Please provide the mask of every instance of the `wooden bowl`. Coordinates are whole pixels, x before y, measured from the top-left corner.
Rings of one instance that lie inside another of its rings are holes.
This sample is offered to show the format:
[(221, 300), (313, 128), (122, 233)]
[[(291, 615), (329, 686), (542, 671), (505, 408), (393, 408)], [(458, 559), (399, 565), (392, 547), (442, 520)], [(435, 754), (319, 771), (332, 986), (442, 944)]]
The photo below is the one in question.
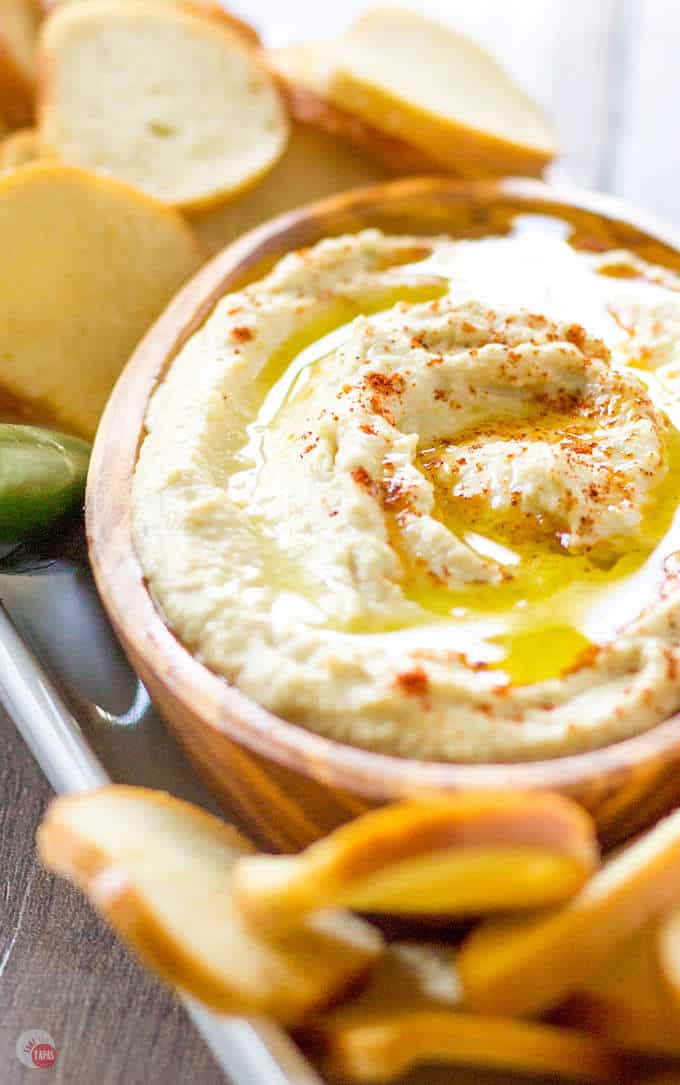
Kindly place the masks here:
[(629, 248), (650, 260), (680, 270), (680, 239), (616, 201), (520, 180), (469, 183), (427, 178), (385, 184), (325, 200), (261, 226), (224, 250), (184, 288), (141, 343), (118, 382), (100, 426), (94, 449), (87, 494), (87, 524), (91, 561), (101, 597), (128, 656), (165, 719), (224, 808), (238, 814), (261, 844), (285, 850), (296, 849), (371, 806), (409, 795), (477, 789), (552, 789), (575, 797), (593, 813), (606, 843), (627, 836), (680, 798), (680, 715), (638, 736), (599, 750), (541, 762), (473, 765), (416, 761), (373, 753), (331, 741), (271, 714), (194, 659), (165, 625), (151, 599), (132, 542), (130, 516), (131, 484), (149, 396), (179, 347), (205, 319), (219, 297), (260, 274), (285, 252), (314, 243), (322, 237), (377, 225), (394, 232), (448, 233), (465, 237), (504, 232), (518, 213), (548, 214), (569, 223), (573, 243), (590, 249)]

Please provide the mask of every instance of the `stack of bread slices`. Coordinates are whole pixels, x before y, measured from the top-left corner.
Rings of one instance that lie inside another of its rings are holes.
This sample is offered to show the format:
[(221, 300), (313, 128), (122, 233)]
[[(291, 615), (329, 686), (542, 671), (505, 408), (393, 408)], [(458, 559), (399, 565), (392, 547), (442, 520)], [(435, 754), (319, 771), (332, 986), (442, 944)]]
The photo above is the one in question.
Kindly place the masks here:
[[(447, 173), (462, 177), (492, 177), (508, 174), (540, 175), (556, 151), (545, 119), (491, 58), (468, 39), (413, 12), (390, 8), (368, 10), (341, 38), (266, 51), (256, 30), (213, 0), (0, 0), (0, 219), (9, 223), (0, 258), (0, 280), (9, 317), (0, 333), (0, 365), (0, 399), (25, 405), (25, 414), (46, 417), (72, 431), (91, 437), (113, 383), (138, 339), (179, 286), (202, 261), (248, 229), (277, 214), (318, 198), (402, 174)], [(55, 302), (36, 327), (31, 304), (38, 273), (44, 294)], [(104, 271), (99, 245), (110, 247)], [(165, 260), (157, 277), (151, 260)], [(82, 320), (83, 305), (92, 305), (87, 321)]]

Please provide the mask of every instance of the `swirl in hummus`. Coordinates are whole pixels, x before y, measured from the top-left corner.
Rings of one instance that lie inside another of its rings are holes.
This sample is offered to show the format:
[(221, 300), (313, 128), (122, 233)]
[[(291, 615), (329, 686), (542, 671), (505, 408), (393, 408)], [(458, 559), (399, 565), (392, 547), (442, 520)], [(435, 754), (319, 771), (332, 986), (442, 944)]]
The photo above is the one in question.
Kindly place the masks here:
[(222, 299), (206, 323), (184, 346), (152, 399), (134, 483), (133, 522), (136, 545), (151, 590), (168, 623), (198, 658), (275, 713), (340, 741), (401, 756), (456, 761), (507, 761), (554, 756), (605, 745), (650, 727), (680, 708), (677, 631), (680, 620), (680, 528), (677, 524), (680, 436), (674, 422), (680, 412), (680, 279), (626, 253), (586, 254), (529, 228), (525, 235), (474, 241), (388, 236), (374, 230), (327, 241), (286, 257), (262, 280)]

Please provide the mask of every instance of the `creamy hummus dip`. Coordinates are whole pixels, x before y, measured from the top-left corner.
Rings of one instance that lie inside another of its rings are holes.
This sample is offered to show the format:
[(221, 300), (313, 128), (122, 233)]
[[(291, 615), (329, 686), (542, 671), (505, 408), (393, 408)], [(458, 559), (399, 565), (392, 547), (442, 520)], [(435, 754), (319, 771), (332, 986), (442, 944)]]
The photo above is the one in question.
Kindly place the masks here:
[(468, 241), (385, 235), (374, 230), (330, 240), (284, 258), (265, 278), (225, 298), (182, 349), (152, 399), (134, 483), (133, 520), (136, 547), (153, 596), (170, 626), (196, 657), (270, 710), (335, 740), (400, 756), (472, 762), (548, 758), (604, 745), (649, 728), (680, 708), (680, 534), (680, 279), (625, 252), (579, 253), (536, 216), (522, 216), (511, 236)]

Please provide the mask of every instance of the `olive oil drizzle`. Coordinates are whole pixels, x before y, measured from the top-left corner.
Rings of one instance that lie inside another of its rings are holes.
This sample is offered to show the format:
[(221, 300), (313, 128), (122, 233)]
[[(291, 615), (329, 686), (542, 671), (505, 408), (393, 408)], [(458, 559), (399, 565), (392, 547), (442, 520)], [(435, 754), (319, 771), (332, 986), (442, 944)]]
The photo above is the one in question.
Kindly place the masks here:
[[(441, 642), (454, 627), (480, 629), (469, 638), (468, 662), (498, 670), (500, 683), (527, 684), (557, 677), (592, 657), (593, 646), (602, 640), (589, 635), (588, 612), (597, 600), (606, 600), (612, 589), (636, 577), (653, 555), (660, 558), (680, 548), (680, 538), (673, 539), (671, 529), (678, 506), (678, 479), (680, 475), (680, 432), (670, 423), (666, 437), (666, 477), (649, 497), (636, 538), (573, 552), (561, 546), (556, 525), (515, 517), (511, 510), (496, 511), (480, 500), (458, 500), (441, 491), (431, 469), (440, 448), (422, 448), (417, 457), (417, 467), (433, 484), (435, 495), (434, 516), (465, 543), (507, 568), (507, 575), (497, 583), (469, 584), (454, 590), (435, 580), (424, 566), (408, 556), (400, 542), (399, 509), (385, 509), (389, 541), (401, 560), (403, 575), (398, 584), (404, 596), (418, 608), (413, 622), (377, 627), (371, 619), (352, 631), (325, 626), (329, 634), (356, 636), (393, 635), (413, 627), (433, 626), (442, 630)], [(240, 458), (251, 467), (263, 464), (263, 444), (267, 429), (313, 379), (319, 362), (327, 362), (350, 334), (355, 317), (383, 312), (399, 302), (426, 302), (446, 295), (450, 288), (444, 264), (434, 260), (421, 263), (423, 275), (442, 275), (441, 285), (428, 283), (376, 291), (358, 301), (340, 297), (331, 300), (322, 314), (308, 321), (269, 358), (255, 384), (260, 406)], [(554, 441), (587, 430), (589, 423), (574, 412), (560, 419), (537, 419), (532, 439), (550, 439), (549, 428), (554, 428)], [(314, 592), (301, 570), (298, 585), (311, 604)], [(507, 420), (508, 429), (518, 422), (517, 418)]]
[[(286, 400), (292, 385), (291, 376), (296, 376), (304, 369), (327, 356), (332, 346), (324, 342), (328, 336), (333, 335), (333, 346), (338, 345), (349, 337), (352, 323), (359, 316), (375, 315), (383, 311), (387, 311), (399, 302), (407, 302), (413, 304), (437, 300), (448, 293), (448, 284), (444, 281), (377, 289), (368, 294), (360, 302), (344, 297), (337, 297), (330, 301), (322, 313), (304, 323), (303, 327), (286, 340), (282, 346), (272, 354), (258, 376), (257, 385), (263, 400), (263, 410), (272, 398), (272, 393), (277, 392), (281, 405)], [(307, 352), (311, 346), (316, 348), (308, 357)], [(260, 410), (260, 422), (267, 421)], [(303, 353), (305, 357), (300, 364)]]
[[(647, 561), (671, 527), (678, 505), (678, 479), (680, 475), (680, 432), (670, 425), (666, 441), (667, 475), (650, 497), (637, 537), (621, 546), (607, 545), (571, 552), (559, 544), (558, 532), (543, 523), (528, 523), (526, 516), (514, 515), (511, 509), (493, 510), (483, 502), (452, 498), (436, 491), (434, 515), (453, 533), (481, 552), (484, 539), (492, 544), (487, 553), (508, 555), (508, 576), (497, 583), (468, 584), (455, 591), (436, 581), (425, 568), (410, 560), (402, 548), (395, 514), (387, 514), (392, 520), (390, 538), (401, 559), (404, 575), (399, 584), (405, 596), (429, 615), (463, 621), (483, 615), (503, 617), (504, 631), (490, 640), (502, 648), (501, 669), (514, 684), (533, 682), (557, 676), (575, 665), (592, 644), (581, 628), (581, 618), (596, 594), (636, 573)], [(419, 453), (419, 467), (428, 478), (432, 449)]]
[(329, 301), (322, 312), (302, 322), (301, 328), (288, 338), (269, 358), (258, 375), (255, 386), (259, 407), (255, 420), (247, 427), (248, 442), (238, 457), (246, 464), (255, 464), (258, 471), (264, 466), (264, 440), (267, 430), (274, 422), (280, 411), (293, 400), (300, 386), (314, 368), (324, 361), (349, 338), (353, 322), (357, 317), (373, 315), (389, 310), (398, 302), (421, 303), (436, 300), (448, 294), (448, 283), (444, 280), (376, 289), (359, 301), (340, 296)]

